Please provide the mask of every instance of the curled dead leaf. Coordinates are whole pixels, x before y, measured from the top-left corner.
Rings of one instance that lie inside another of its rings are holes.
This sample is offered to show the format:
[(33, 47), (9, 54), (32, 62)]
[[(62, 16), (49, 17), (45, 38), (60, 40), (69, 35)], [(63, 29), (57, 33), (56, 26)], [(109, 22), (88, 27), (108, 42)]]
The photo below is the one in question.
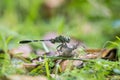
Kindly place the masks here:
[(114, 61), (118, 60), (117, 49), (115, 48), (111, 49), (88, 49), (84, 50), (87, 54), (83, 56), (79, 56), (82, 58), (91, 59), (101, 58), (106, 59), (113, 61)]
[(111, 49), (109, 49), (105, 50), (102, 54), (102, 58), (105, 59), (113, 61), (118, 61), (118, 58), (117, 49), (115, 48)]

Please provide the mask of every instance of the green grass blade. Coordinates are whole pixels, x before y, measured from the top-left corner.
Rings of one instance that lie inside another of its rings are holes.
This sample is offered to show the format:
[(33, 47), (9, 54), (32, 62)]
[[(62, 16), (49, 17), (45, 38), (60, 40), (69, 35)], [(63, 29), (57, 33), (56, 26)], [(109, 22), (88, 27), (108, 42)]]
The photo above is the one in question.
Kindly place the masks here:
[(50, 72), (48, 62), (48, 57), (47, 59), (45, 54), (44, 58), (45, 56), (45, 65), (47, 77), (50, 77)]

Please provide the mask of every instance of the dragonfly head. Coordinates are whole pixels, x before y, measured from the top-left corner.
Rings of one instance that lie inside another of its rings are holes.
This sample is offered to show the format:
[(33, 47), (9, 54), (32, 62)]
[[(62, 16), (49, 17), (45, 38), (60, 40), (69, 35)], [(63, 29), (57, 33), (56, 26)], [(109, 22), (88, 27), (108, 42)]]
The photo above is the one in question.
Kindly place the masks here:
[(70, 37), (67, 37), (66, 40), (67, 43), (71, 42), (70, 41)]

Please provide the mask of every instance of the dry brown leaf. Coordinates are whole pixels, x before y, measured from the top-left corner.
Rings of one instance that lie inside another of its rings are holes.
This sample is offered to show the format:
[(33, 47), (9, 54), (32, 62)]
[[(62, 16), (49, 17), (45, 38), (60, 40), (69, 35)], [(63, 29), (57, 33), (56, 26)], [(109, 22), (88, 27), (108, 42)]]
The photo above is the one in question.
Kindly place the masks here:
[(6, 77), (10, 80), (48, 80), (46, 77), (42, 76), (33, 76), (21, 75), (11, 75)]
[(84, 50), (86, 54), (81, 56), (80, 57), (80, 58), (85, 59), (92, 59), (101, 58), (111, 60), (118, 60), (117, 49), (115, 48), (111, 49), (86, 49)]
[(82, 56), (78, 57), (81, 59), (95, 59), (101, 57), (99, 55), (101, 54), (97, 53), (95, 54), (86, 54)]
[[(69, 60), (65, 60), (60, 63), (61, 72), (64, 72), (67, 68), (71, 61)], [(72, 68), (72, 67), (71, 66), (71, 68)]]
[[(114, 61), (118, 60), (117, 53), (117, 49), (95, 49), (93, 50), (91, 49), (87, 49), (85, 50), (86, 54), (78, 57), (81, 59), (92, 59), (101, 58), (109, 60)], [(83, 61), (77, 60), (73, 60), (71, 63), (71, 60), (64, 60), (60, 62), (61, 71), (64, 72), (68, 67), (70, 62), (71, 64), (70, 70), (71, 69), (74, 67), (80, 68), (83, 67)]]
[(21, 45), (17, 48), (14, 48), (10, 50), (9, 49), (9, 53), (13, 56), (18, 54), (19, 56), (19, 53), (21, 57), (28, 58), (30, 54), (31, 52), (32, 54), (32, 50), (31, 46), (30, 46), (27, 44), (23, 45)]
[(45, 5), (50, 8), (57, 8), (62, 5), (65, 1), (66, 0), (45, 0)]
[(25, 68), (34, 68), (38, 65), (35, 63), (24, 63), (23, 66)]
[(74, 67), (78, 68), (82, 68), (83, 66), (83, 61), (77, 60), (65, 60), (60, 63), (61, 72), (63, 72), (67, 69), (70, 68), (68, 69), (73, 69)]
[(111, 49), (108, 49), (103, 52), (101, 56), (102, 56), (103, 59), (107, 59), (113, 61), (118, 61), (118, 58), (117, 49), (115, 48)]

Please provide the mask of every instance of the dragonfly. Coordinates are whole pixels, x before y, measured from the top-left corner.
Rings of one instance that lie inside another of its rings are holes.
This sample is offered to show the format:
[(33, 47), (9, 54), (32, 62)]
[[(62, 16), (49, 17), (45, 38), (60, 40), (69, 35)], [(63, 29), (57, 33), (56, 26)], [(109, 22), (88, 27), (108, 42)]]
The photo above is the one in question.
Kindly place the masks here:
[(70, 41), (70, 37), (67, 37), (60, 35), (56, 37), (51, 39), (43, 40), (23, 40), (18, 43), (23, 44), (34, 42), (47, 41), (49, 41), (54, 44), (57, 43), (61, 43), (56, 47), (57, 51), (62, 51), (63, 46), (64, 47), (67, 47), (67, 43), (71, 42)]

